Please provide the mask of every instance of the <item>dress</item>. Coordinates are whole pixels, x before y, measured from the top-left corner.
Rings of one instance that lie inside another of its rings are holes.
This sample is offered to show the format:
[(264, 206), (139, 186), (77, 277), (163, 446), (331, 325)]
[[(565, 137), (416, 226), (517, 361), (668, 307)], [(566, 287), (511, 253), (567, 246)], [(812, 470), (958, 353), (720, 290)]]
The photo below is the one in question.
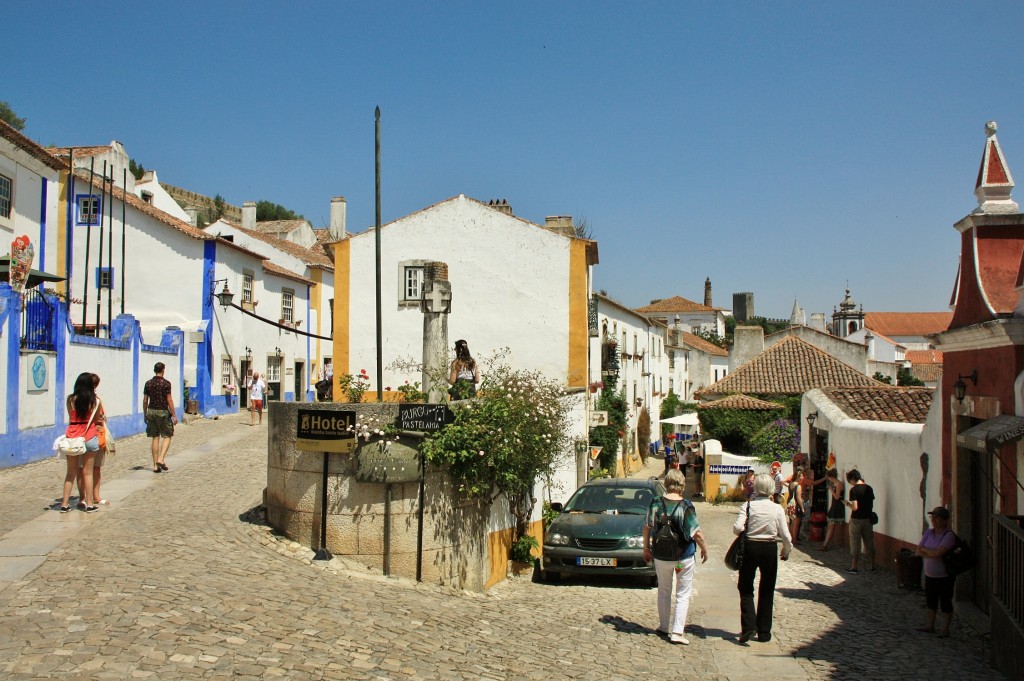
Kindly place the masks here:
[(845, 523), (845, 506), (843, 502), (843, 490), (839, 491), (838, 498), (834, 493), (836, 485), (830, 482), (829, 487), (833, 491), (831, 504), (827, 512), (827, 520), (829, 524), (838, 524)]

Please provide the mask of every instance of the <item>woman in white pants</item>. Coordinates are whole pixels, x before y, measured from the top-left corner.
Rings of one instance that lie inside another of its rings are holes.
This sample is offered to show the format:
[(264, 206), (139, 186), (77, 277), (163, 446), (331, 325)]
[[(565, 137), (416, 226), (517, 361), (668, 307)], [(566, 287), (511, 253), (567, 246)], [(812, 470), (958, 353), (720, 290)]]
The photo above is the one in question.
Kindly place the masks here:
[[(687, 645), (690, 641), (684, 636), (695, 565), (696, 548), (700, 548), (702, 562), (706, 562), (708, 557), (706, 543), (697, 521), (696, 513), (692, 504), (682, 496), (685, 485), (685, 478), (679, 469), (670, 469), (665, 477), (666, 494), (654, 500), (649, 508), (643, 532), (644, 558), (648, 563), (653, 560), (658, 580), (658, 600), (659, 622), (658, 633), (669, 638), (670, 642)], [(658, 523), (659, 515), (668, 517), (679, 536), (679, 546), (674, 559), (666, 560), (654, 557), (652, 547)], [(676, 603), (675, 612), (672, 612), (673, 584)]]

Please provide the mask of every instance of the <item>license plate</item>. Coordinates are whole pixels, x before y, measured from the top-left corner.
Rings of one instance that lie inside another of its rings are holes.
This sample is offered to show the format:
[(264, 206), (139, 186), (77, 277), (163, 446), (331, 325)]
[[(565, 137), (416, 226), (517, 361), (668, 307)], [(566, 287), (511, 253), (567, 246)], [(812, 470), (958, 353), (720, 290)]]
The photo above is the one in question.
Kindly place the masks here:
[(613, 558), (585, 557), (578, 557), (577, 564), (580, 566), (615, 567), (617, 564), (617, 559)]

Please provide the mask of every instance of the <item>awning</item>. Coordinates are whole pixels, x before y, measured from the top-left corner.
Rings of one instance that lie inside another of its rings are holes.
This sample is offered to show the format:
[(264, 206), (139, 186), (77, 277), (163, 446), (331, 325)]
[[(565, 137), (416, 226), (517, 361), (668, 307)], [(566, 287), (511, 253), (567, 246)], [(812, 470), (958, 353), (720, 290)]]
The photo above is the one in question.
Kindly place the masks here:
[(697, 413), (688, 413), (660, 420), (661, 423), (680, 425), (698, 425)]
[(987, 420), (962, 432), (957, 435), (957, 441), (959, 445), (978, 452), (988, 452), (993, 451), (1004, 445), (1024, 438), (1024, 418), (1012, 415), (1002, 414)]
[[(31, 268), (25, 288), (32, 288), (43, 282), (65, 281), (64, 277), (43, 272)], [(0, 259), (0, 281), (9, 282), (10, 256), (2, 256)]]

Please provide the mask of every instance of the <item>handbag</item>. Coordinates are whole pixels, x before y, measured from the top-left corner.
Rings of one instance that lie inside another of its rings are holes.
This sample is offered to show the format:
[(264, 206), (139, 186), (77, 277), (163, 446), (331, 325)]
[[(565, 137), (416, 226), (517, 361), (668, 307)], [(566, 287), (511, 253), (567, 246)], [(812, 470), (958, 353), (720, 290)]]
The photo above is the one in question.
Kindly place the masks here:
[(746, 521), (744, 529), (736, 538), (725, 554), (724, 561), (727, 567), (732, 570), (739, 570), (742, 566), (745, 550), (746, 536), (749, 525), (750, 503), (748, 500), (747, 505)]
[(878, 524), (879, 520), (879, 517), (877, 513), (873, 512), (872, 513), (870, 519), (873, 526)]
[(108, 453), (112, 454), (116, 453), (116, 443), (115, 439), (107, 426), (105, 424), (99, 427), (99, 431), (100, 435), (99, 439), (101, 448), (105, 448)]
[[(77, 456), (86, 453), (85, 437), (68, 437), (66, 433), (58, 437), (54, 442), (53, 447), (57, 452), (57, 459), (65, 459), (69, 456)], [(86, 425), (86, 431), (90, 427), (99, 406), (99, 400), (92, 411)]]

